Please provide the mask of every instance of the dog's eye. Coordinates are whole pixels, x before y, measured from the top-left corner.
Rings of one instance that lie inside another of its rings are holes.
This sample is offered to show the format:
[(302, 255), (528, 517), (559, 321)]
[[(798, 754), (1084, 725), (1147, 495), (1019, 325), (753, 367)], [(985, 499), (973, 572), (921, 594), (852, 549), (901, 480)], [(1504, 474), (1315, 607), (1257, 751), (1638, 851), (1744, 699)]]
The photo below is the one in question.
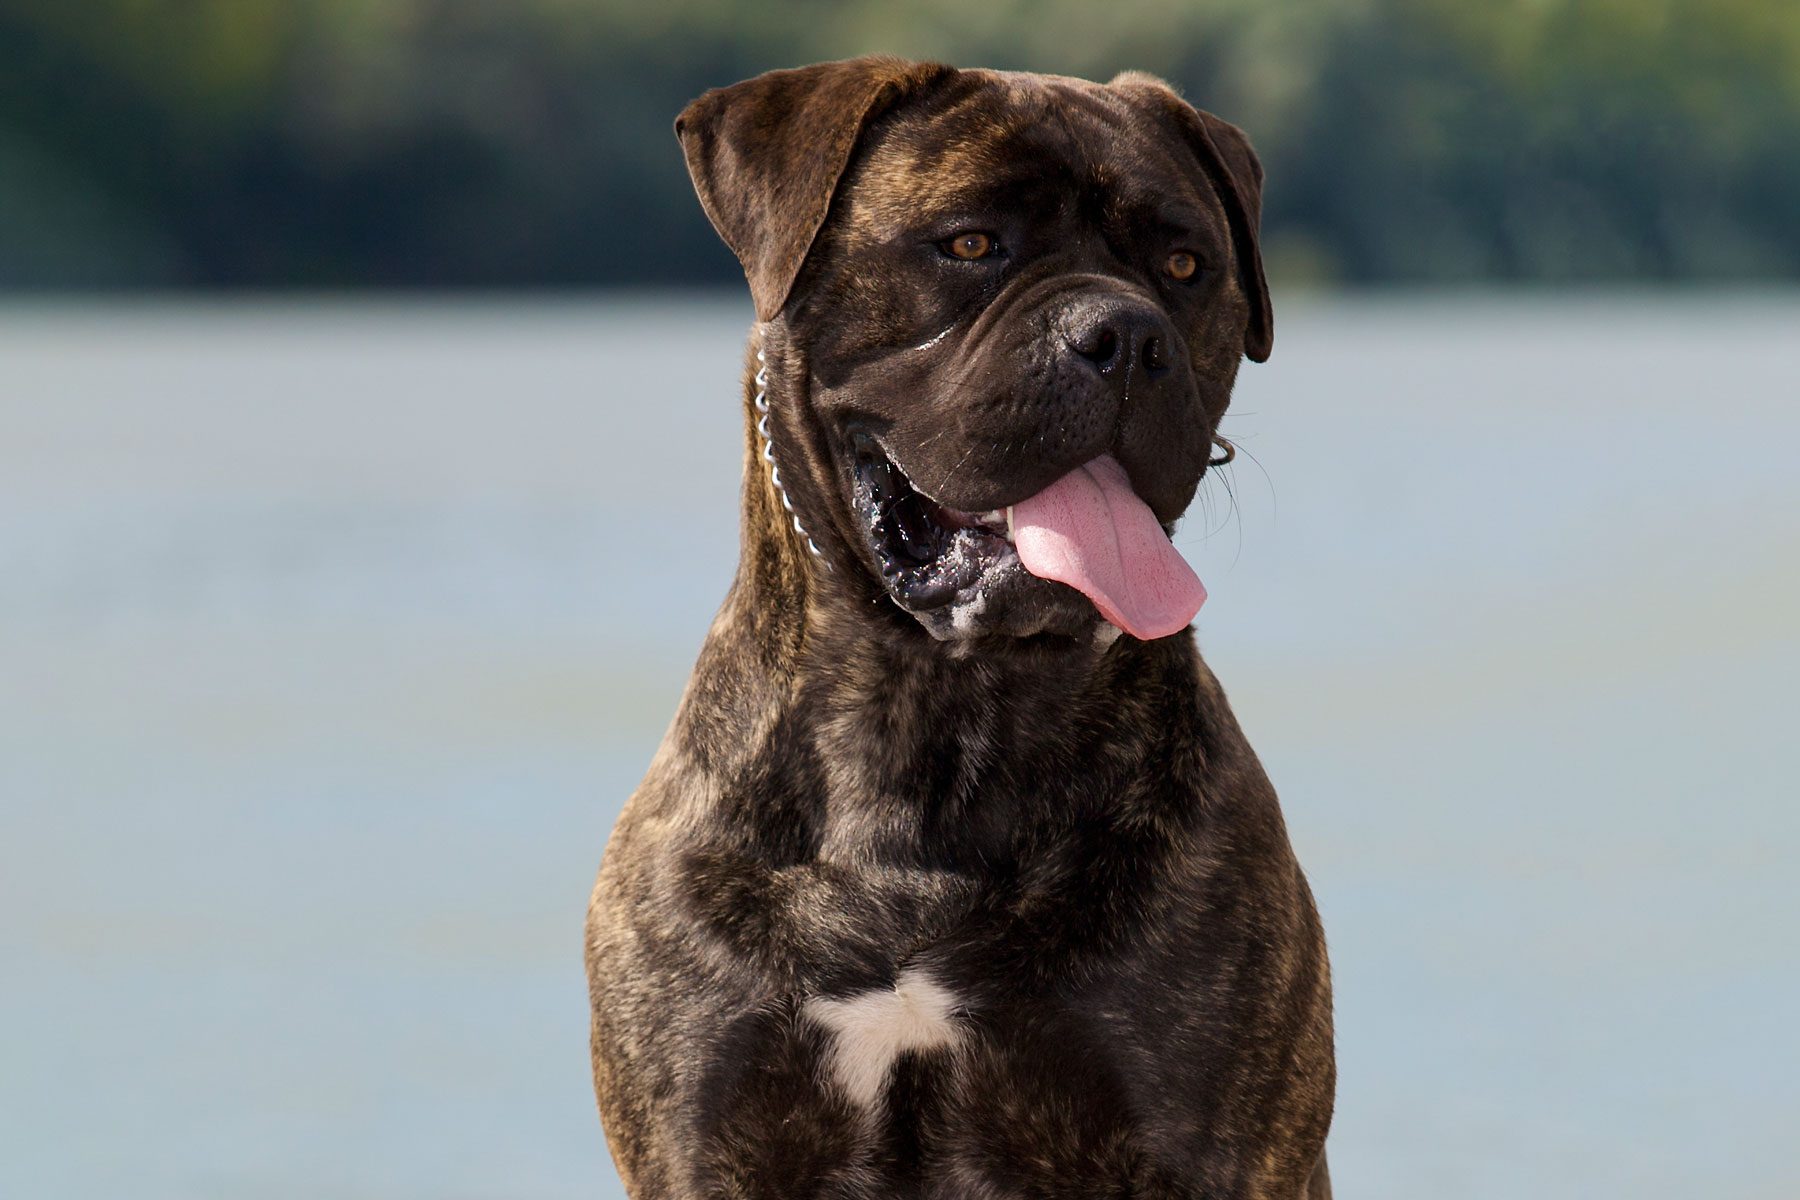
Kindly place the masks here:
[(990, 235), (980, 232), (966, 232), (957, 235), (943, 244), (943, 248), (947, 254), (962, 260), (976, 260), (987, 256), (992, 252), (994, 243)]
[(1165, 263), (1165, 272), (1172, 278), (1178, 281), (1187, 281), (1193, 278), (1199, 269), (1199, 264), (1195, 255), (1186, 251), (1175, 251), (1169, 255)]

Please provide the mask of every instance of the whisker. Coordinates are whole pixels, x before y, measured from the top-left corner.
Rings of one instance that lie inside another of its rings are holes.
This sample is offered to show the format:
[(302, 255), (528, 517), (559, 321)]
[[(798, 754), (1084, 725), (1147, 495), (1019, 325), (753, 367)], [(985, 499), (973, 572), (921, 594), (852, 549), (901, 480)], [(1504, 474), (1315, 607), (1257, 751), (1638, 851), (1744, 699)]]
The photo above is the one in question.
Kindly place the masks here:
[(1234, 569), (1241, 558), (1243, 544), (1243, 524), (1241, 508), (1237, 501), (1229, 472), (1221, 472), (1220, 481), (1230, 500), (1232, 514), (1236, 528), (1236, 547), (1231, 565)]
[(1271, 498), (1272, 512), (1272, 518), (1278, 516), (1279, 506), (1278, 496), (1271, 476), (1259, 459), (1241, 443), (1234, 441), (1240, 452), (1247, 456), (1258, 468), (1263, 477)]
[(945, 475), (943, 480), (938, 486), (940, 491), (947, 491), (956, 475), (968, 461), (977, 447), (972, 442), (963, 456)]

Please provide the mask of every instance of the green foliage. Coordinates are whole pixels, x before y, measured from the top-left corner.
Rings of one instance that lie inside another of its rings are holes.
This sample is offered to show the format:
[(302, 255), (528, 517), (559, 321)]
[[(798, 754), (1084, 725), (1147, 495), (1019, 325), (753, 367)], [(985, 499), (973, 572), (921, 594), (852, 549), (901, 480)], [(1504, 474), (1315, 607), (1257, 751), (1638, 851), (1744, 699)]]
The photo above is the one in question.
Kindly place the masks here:
[(0, 285), (528, 285), (730, 278), (734, 269), (693, 202), (669, 124), (691, 95), (769, 68), (872, 51), (1105, 78), (1126, 67), (1152, 70), (1250, 131), (1268, 166), (1267, 249), (1276, 273), (1354, 280), (1744, 278), (1800, 276), (1800, 6), (1777, 0), (1117, 0), (930, 0), (904, 7), (878, 2), (663, 0), (0, 0)]

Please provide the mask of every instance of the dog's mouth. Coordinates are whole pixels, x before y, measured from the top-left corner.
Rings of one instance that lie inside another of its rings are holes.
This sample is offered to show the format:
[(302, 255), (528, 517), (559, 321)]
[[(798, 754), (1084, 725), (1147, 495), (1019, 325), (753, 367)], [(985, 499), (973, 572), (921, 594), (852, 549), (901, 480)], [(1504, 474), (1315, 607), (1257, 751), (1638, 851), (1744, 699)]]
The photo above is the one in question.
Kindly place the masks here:
[(1019, 562), (1009, 527), (1010, 508), (970, 513), (939, 503), (920, 490), (870, 433), (858, 430), (852, 434), (855, 509), (885, 586), (904, 607), (914, 610), (930, 610), (954, 603), (992, 573)]
[(1140, 640), (1165, 637), (1186, 627), (1205, 600), (1206, 591), (1170, 540), (1170, 530), (1135, 492), (1125, 469), (1111, 454), (1102, 454), (1014, 504), (977, 513), (944, 505), (921, 490), (871, 433), (852, 431), (854, 508), (883, 583), (893, 599), (940, 637), (967, 636), (1000, 623), (1015, 633), (1090, 625), (1096, 615)]

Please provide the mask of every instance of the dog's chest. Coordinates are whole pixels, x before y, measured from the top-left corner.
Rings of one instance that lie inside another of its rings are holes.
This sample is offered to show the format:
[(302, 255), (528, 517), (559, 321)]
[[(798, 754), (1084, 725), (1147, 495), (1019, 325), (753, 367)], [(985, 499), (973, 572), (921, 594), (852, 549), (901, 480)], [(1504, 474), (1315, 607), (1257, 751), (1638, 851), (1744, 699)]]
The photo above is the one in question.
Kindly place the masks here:
[[(718, 1041), (714, 1072), (701, 1082), (707, 1106), (720, 1120), (706, 1130), (710, 1142), (767, 1163), (809, 1161), (820, 1167), (814, 1183), (835, 1178), (848, 1196), (992, 1196), (1132, 1194), (1145, 1168), (1144, 1145), (1160, 1140), (1168, 1119), (1192, 1120), (1194, 1096), (1149, 1098), (1133, 1066), (1159, 1053), (1143, 1022), (1081, 994), (1024, 997), (948, 968), (908, 966), (890, 984), (795, 997), (737, 1021)], [(834, 1147), (835, 1164), (827, 1168), (816, 1153), (818, 1147)]]
[(729, 808), (760, 833), (739, 843), (759, 850), (693, 856), (681, 910), (734, 955), (732, 999), (695, 1012), (702, 1068), (693, 1079), (700, 1163), (731, 1161), (733, 1174), (775, 1181), (804, 1166), (783, 1195), (991, 1197), (1138, 1194), (1149, 1147), (1211, 1105), (1206, 1083), (1181, 1068), (1182, 1096), (1164, 1087), (1173, 1059), (1194, 1061), (1199, 1041), (1152, 1014), (1181, 1004), (1178, 981), (1149, 975), (1138, 960), (1171, 897), (1168, 875), (1187, 782), (1136, 769), (1138, 744), (1118, 738), (1109, 762), (1078, 765), (1036, 753), (1002, 764), (966, 731), (939, 751), (881, 741), (836, 754), (824, 779), (798, 769), (745, 772), (746, 800)]

